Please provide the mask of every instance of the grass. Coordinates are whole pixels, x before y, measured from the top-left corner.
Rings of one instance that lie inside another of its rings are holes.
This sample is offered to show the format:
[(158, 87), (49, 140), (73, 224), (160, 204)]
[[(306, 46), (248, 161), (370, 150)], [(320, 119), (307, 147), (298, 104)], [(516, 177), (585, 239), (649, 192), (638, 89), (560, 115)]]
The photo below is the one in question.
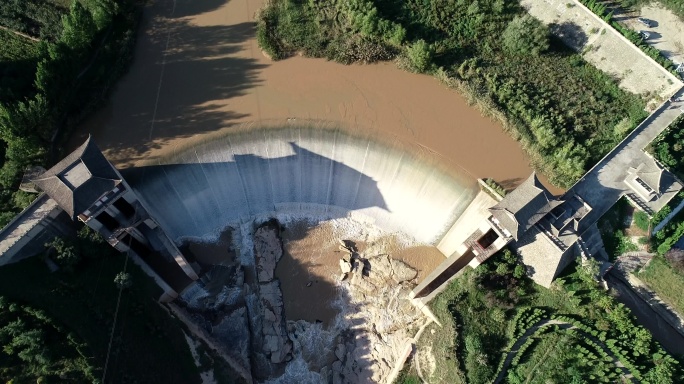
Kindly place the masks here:
[(523, 383), (537, 384), (570, 382), (575, 383), (588, 382), (617, 382), (619, 374), (612, 362), (601, 357), (592, 346), (584, 343), (584, 336), (572, 330), (566, 330), (551, 328), (550, 332), (535, 335), (530, 348), (526, 349), (519, 358), (519, 363), (509, 369), (507, 377), (509, 383)]
[[(615, 344), (621, 352), (620, 360), (632, 371), (638, 369), (637, 374), (646, 377), (662, 362), (650, 358), (655, 352), (663, 356), (664, 352), (650, 337), (650, 333), (635, 324), (630, 312), (595, 284), (592, 272), (586, 273), (583, 268), (571, 268), (549, 289), (538, 286), (525, 276), (515, 278), (515, 256), (504, 252), (496, 255), (475, 270), (468, 269), (429, 304), (443, 326), (431, 325), (419, 342), (419, 349), (430, 348), (436, 361), (436, 369), (427, 380), (438, 383), (488, 383), (494, 379), (502, 362), (504, 354), (521, 334), (516, 334), (516, 328), (526, 329), (542, 319), (565, 317), (567, 322), (579, 321), (592, 335), (603, 342)], [(509, 367), (507, 373), (522, 379), (517, 381), (511, 376), (509, 382), (525, 382), (528, 377), (533, 382), (568, 382), (572, 376), (588, 382), (597, 382), (614, 375), (616, 368), (612, 363), (597, 360), (587, 366), (593, 355), (601, 355), (597, 350), (590, 353), (584, 349), (592, 350), (578, 331), (558, 330), (558, 335), (541, 333), (538, 340), (533, 340), (522, 356)], [(588, 357), (582, 359), (572, 357), (581, 353)], [(530, 311), (537, 311), (541, 314), (533, 318)], [(681, 372), (672, 373), (673, 378), (679, 377)], [(674, 364), (672, 359), (662, 364)]]
[[(63, 324), (86, 342), (95, 360), (95, 365), (102, 368), (105, 363), (117, 301), (118, 290), (113, 282), (115, 275), (124, 268), (125, 256), (110, 254), (99, 259), (86, 259), (74, 273), (57, 272), (51, 274), (45, 264), (38, 256), (0, 268), (0, 294), (15, 302), (24, 303), (43, 310), (51, 317)], [(180, 323), (168, 315), (157, 302), (162, 290), (136, 266), (130, 261), (126, 269), (133, 275), (133, 286), (122, 293), (117, 325), (109, 358), (106, 383), (199, 383), (199, 375), (181, 330)]]
[(666, 302), (674, 308), (680, 315), (684, 315), (684, 295), (681, 294), (684, 292), (684, 277), (676, 271), (661, 257), (654, 257), (647, 267), (637, 275), (642, 280)]
[(630, 227), (627, 223), (627, 219), (630, 213), (634, 211), (634, 217), (635, 225), (640, 229), (639, 225), (644, 225), (644, 220), (647, 229), (648, 227), (648, 216), (636, 218), (640, 212), (635, 210), (627, 201), (625, 198), (620, 198), (613, 207), (600, 218), (598, 225), (606, 251), (610, 259), (614, 261), (619, 256), (627, 252), (637, 251), (639, 248), (626, 233), (626, 229)]

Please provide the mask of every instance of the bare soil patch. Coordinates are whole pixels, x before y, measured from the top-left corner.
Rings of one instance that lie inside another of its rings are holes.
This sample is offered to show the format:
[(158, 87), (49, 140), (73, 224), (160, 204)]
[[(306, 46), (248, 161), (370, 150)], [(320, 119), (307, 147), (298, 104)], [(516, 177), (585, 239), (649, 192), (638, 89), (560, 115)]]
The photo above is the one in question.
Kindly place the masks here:
[[(651, 32), (651, 36), (647, 41), (675, 63), (684, 63), (684, 22), (676, 15), (669, 10), (654, 2), (649, 5), (645, 6), (639, 11), (640, 15), (636, 15), (625, 22), (635, 30), (646, 30)], [(643, 17), (653, 21), (656, 26), (649, 28), (637, 22), (637, 16)]]

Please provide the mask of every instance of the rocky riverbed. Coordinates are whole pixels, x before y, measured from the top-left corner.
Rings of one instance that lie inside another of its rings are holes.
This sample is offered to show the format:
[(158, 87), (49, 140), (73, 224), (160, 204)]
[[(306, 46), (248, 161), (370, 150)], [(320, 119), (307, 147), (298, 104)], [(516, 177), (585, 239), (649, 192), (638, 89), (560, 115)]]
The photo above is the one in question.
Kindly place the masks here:
[[(335, 293), (331, 303), (322, 303), (334, 308), (336, 315), (330, 321), (286, 319), (281, 282), (274, 272), (283, 255), (282, 226), (277, 220), (271, 220), (263, 223), (244, 225), (240, 227), (240, 257), (211, 267), (195, 284), (182, 293), (179, 303), (206, 336), (224, 353), (248, 371), (256, 382), (271, 383), (377, 383), (385, 381), (414, 333), (425, 320), (424, 315), (411, 304), (407, 296), (416, 283), (418, 272), (407, 264), (373, 248), (372, 255), (357, 249), (354, 241), (345, 238), (337, 240), (337, 269), (335, 278), (330, 281), (312, 280), (303, 272), (280, 278), (299, 278), (307, 289), (329, 289)], [(320, 302), (303, 303), (313, 311)]]

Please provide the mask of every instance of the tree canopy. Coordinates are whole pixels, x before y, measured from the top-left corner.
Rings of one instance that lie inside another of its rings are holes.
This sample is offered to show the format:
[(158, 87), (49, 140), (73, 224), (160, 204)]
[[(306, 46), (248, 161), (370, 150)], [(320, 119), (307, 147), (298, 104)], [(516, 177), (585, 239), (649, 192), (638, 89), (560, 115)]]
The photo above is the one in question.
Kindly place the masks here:
[(538, 56), (549, 48), (549, 31), (547, 26), (537, 19), (528, 14), (521, 16), (516, 16), (508, 25), (502, 34), (503, 46), (509, 53), (527, 55)]

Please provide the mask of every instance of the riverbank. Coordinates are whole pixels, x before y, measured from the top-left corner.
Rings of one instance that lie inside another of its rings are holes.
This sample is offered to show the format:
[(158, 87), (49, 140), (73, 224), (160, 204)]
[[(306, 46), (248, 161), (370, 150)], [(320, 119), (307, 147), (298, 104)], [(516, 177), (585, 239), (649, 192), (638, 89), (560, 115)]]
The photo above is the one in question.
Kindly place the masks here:
[(499, 124), (483, 116), (457, 93), (446, 88), (432, 77), (404, 72), (391, 63), (347, 66), (322, 60), (296, 57), (275, 64), (262, 55), (255, 41), (254, 12), (263, 5), (260, 0), (241, 2), (221, 2), (210, 5), (178, 1), (156, 1), (146, 8), (132, 68), (120, 83), (110, 102), (77, 130), (70, 144), (74, 147), (91, 134), (110, 160), (118, 167), (131, 167), (163, 157), (189, 140), (199, 140), (209, 134), (232, 130), (256, 121), (284, 123), (289, 119), (310, 119), (330, 121), (364, 132), (369, 131), (392, 138), (397, 137), (440, 157), (444, 165), (471, 178), (491, 177), (511, 188), (526, 178), (532, 170), (524, 152)]

